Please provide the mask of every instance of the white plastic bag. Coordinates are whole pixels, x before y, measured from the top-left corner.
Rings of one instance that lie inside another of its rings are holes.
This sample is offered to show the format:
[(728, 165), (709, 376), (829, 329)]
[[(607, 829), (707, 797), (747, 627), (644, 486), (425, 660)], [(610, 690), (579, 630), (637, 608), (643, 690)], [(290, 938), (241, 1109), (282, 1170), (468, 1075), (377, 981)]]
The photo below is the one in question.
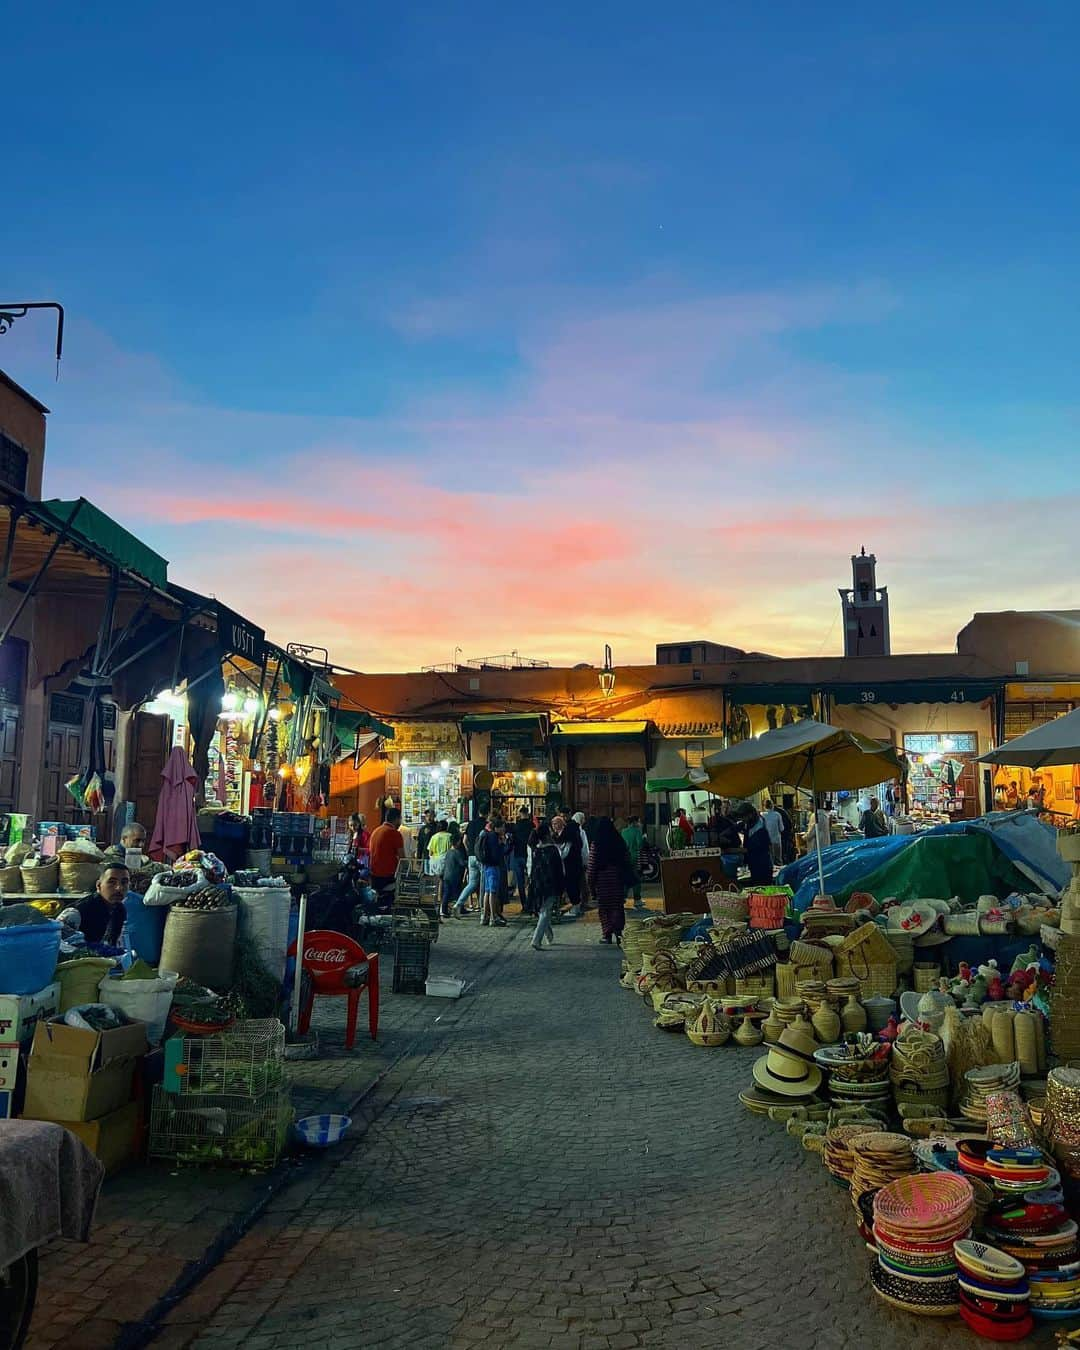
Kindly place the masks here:
[(119, 1009), (133, 1019), (147, 1023), (147, 1039), (151, 1045), (159, 1044), (164, 1034), (175, 986), (180, 976), (175, 972), (160, 970), (156, 979), (132, 980), (106, 976), (99, 986), (101, 1002), (107, 1006)]
[(202, 871), (196, 870), (196, 881), (186, 888), (168, 886), (161, 884), (159, 876), (155, 875), (142, 899), (145, 907), (166, 906), (183, 897), (205, 889), (209, 883)]

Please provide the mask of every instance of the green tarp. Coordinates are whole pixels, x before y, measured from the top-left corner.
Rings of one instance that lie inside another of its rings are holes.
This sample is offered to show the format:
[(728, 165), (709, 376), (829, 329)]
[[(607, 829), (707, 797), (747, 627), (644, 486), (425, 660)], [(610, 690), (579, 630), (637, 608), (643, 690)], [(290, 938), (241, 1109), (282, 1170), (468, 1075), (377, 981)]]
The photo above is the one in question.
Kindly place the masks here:
[(40, 503), (40, 509), (62, 527), (75, 517), (70, 536), (76, 544), (82, 543), (124, 569), (141, 577), (163, 590), (167, 587), (167, 561), (148, 546), (84, 498), (71, 501), (52, 499)]
[(360, 732), (370, 732), (381, 736), (385, 739), (392, 739), (394, 735), (393, 728), (382, 722), (372, 714), (365, 711), (340, 710), (336, 712), (334, 724), (335, 733), (343, 749), (350, 750), (355, 748), (357, 737)]
[(987, 833), (950, 833), (921, 836), (874, 871), (859, 877), (850, 884), (829, 889), (839, 904), (846, 901), (854, 891), (866, 891), (878, 898), (895, 897), (906, 902), (928, 897), (942, 898), (955, 896), (972, 905), (983, 893), (1003, 897), (1015, 890), (1026, 892), (1031, 883), (1009, 860)]

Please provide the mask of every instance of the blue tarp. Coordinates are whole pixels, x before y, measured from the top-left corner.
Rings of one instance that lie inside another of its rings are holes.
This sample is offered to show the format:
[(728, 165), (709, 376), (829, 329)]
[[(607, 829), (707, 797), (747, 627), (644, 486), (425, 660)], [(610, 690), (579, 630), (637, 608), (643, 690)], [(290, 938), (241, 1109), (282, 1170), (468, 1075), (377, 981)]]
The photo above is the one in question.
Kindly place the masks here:
[[(1056, 832), (1029, 813), (994, 813), (971, 821), (953, 822), (916, 835), (896, 836), (870, 840), (858, 839), (832, 845), (822, 853), (826, 892), (845, 899), (863, 880), (894, 861), (908, 849), (918, 848), (922, 840), (977, 834), (988, 838), (999, 852), (1039, 889), (1047, 893), (1055, 893), (1068, 882), (1069, 870), (1056, 852)], [(811, 854), (781, 870), (777, 880), (792, 887), (795, 894), (793, 905), (797, 913), (808, 909), (819, 889), (816, 854)]]

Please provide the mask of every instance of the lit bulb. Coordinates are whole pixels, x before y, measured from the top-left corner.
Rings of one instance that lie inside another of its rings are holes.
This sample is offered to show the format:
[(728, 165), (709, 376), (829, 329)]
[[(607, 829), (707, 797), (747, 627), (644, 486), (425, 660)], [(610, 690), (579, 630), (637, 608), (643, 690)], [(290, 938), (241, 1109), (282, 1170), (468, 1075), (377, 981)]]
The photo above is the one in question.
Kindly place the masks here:
[(229, 691), (222, 697), (222, 709), (227, 710), (235, 709), (238, 701), (238, 697), (235, 692)]
[(445, 771), (449, 770), (450, 765), (448, 760), (444, 759), (441, 762), (441, 768)]
[(281, 711), (276, 707), (274, 707), (269, 710), (268, 715), (269, 719), (276, 722), (280, 720), (281, 716)]
[(432, 780), (437, 781), (439, 776), (437, 769), (432, 769), (430, 775)]
[(259, 703), (257, 699), (252, 697), (244, 700), (243, 707), (244, 712), (249, 715), (256, 713), (259, 707)]
[(538, 771), (536, 775), (537, 779), (542, 782), (546, 780), (547, 775), (545, 771)]
[(406, 757), (401, 759), (400, 763), (403, 768), (407, 768), (410, 764), (410, 760)]

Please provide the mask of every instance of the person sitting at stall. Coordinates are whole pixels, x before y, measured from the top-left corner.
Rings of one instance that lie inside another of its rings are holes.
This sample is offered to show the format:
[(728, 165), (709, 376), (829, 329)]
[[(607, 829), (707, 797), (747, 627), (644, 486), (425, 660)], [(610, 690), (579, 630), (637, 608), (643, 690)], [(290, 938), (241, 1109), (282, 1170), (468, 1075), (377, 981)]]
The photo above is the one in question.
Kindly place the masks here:
[(888, 826), (880, 806), (879, 798), (870, 797), (868, 809), (863, 812), (858, 825), (866, 839), (883, 837), (888, 834)]
[(124, 826), (120, 838), (120, 842), (104, 850), (105, 860), (128, 864), (127, 854), (128, 850), (139, 850), (143, 866), (150, 861), (146, 853), (147, 831), (143, 825), (133, 821)]
[(763, 818), (752, 804), (744, 803), (733, 814), (740, 823), (743, 833), (746, 862), (750, 873), (750, 882), (754, 885), (767, 885), (772, 883), (774, 875), (770, 837)]
[(95, 891), (75, 906), (80, 916), (80, 930), (88, 943), (104, 943), (118, 947), (122, 929), (126, 920), (125, 900), (130, 886), (130, 872), (125, 863), (111, 862), (104, 867), (97, 881)]

